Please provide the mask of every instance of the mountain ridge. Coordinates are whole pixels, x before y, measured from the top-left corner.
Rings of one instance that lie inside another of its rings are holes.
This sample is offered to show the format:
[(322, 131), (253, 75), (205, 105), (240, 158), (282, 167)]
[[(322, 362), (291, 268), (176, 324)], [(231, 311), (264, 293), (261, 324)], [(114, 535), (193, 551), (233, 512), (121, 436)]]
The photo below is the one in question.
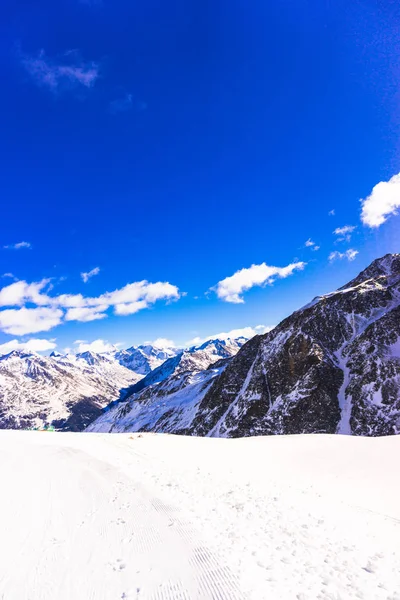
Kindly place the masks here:
[[(15, 350), (0, 356), (0, 428), (24, 428), (52, 426), (61, 430), (82, 430), (101, 414), (104, 407), (120, 402), (131, 393), (131, 386), (146, 377), (145, 373), (151, 373), (160, 369), (163, 362), (174, 360), (175, 355), (179, 357), (176, 362), (180, 364), (182, 355), (191, 353), (173, 348), (162, 348), (149, 345), (103, 353), (97, 353), (90, 350), (75, 354), (61, 354), (53, 351), (50, 356), (44, 356), (34, 351)], [(222, 357), (212, 351), (208, 354), (204, 351), (199, 351), (203, 359), (201, 369)], [(196, 356), (190, 365), (193, 370), (195, 364)], [(184, 370), (182, 360), (180, 371)]]

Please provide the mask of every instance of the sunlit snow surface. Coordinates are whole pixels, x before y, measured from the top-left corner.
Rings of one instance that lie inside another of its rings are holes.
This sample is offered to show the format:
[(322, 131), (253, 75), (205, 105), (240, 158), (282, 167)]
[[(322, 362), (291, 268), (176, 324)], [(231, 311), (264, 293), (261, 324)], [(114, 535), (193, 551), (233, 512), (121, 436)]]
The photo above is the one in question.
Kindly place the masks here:
[(261, 437), (241, 439), (192, 438), (153, 434), (129, 434), (117, 435), (0, 431), (0, 598), (7, 600), (70, 600), (239, 598), (270, 599), (400, 599), (400, 483), (397, 475), (400, 437), (371, 438), (319, 435)]

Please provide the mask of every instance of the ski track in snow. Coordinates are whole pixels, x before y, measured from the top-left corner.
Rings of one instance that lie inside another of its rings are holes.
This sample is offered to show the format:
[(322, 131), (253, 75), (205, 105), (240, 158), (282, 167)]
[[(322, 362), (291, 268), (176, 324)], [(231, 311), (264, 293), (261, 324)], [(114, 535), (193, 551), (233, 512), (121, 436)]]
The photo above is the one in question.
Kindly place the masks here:
[[(136, 475), (131, 479), (108, 464), (86, 454), (81, 449), (64, 447), (59, 437), (60, 445), (31, 445), (24, 442), (25, 435), (17, 438), (22, 441), (6, 451), (5, 458), (3, 446), (1, 460), (8, 463), (3, 478), (17, 472), (22, 487), (8, 487), (3, 501), (8, 505), (2, 516), (8, 515), (11, 507), (19, 525), (6, 518), (1, 519), (0, 533), (1, 537), (0, 598), (21, 599), (96, 599), (123, 598), (176, 599), (207, 598), (239, 600), (244, 597), (238, 587), (235, 576), (219, 557), (202, 541), (198, 531), (185, 522), (178, 508), (170, 506), (148, 492)], [(136, 454), (136, 470), (143, 462), (143, 458)], [(20, 565), (17, 574), (13, 566), (17, 556)], [(30, 461), (26, 462), (25, 457), (28, 452)], [(48, 437), (44, 442), (53, 441)]]
[(209, 438), (189, 438), (157, 434), (111, 435), (0, 431), (0, 599), (5, 600), (151, 600), (242, 599), (345, 600), (354, 598), (400, 600), (400, 510), (398, 501), (400, 485), (396, 474), (400, 437), (371, 439), (324, 435), (279, 436), (233, 440)]

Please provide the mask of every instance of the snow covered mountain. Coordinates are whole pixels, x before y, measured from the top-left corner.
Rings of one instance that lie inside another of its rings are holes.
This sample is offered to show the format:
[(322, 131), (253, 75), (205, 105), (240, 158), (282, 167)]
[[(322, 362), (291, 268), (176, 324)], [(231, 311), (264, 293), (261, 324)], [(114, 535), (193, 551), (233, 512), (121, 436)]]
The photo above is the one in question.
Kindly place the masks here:
[(189, 349), (180, 351), (174, 356), (164, 362), (158, 367), (152, 371), (131, 388), (131, 392), (137, 392), (149, 386), (163, 381), (171, 376), (186, 372), (195, 373), (207, 369), (211, 365), (222, 359), (226, 359), (235, 355), (246, 341), (243, 337), (235, 340), (230, 339), (220, 340), (217, 339), (205, 341), (201, 346), (194, 346)]
[(121, 365), (113, 359), (90, 352), (86, 352), (80, 355), (62, 355), (55, 353), (48, 357), (33, 353), (14, 351), (6, 355), (0, 356), (0, 428), (16, 428), (39, 427), (51, 424), (59, 429), (81, 430), (100, 414), (102, 409), (111, 401), (119, 398), (123, 390), (138, 380), (140, 376)]
[(173, 422), (174, 431), (181, 431), (190, 425), (192, 416), (191, 405), (198, 403), (210, 387), (215, 377), (219, 375), (229, 361), (246, 341), (243, 337), (238, 339), (210, 340), (200, 345), (181, 352), (176, 356), (169, 359), (130, 388), (129, 401), (110, 405), (101, 417), (94, 424), (89, 426), (88, 431), (164, 431), (164, 426), (167, 421), (169, 428)]
[(104, 407), (125, 397), (133, 385), (138, 383), (147, 373), (156, 380), (160, 381), (173, 374), (178, 375), (185, 371), (196, 372), (207, 368), (211, 363), (237, 352), (242, 342), (212, 340), (203, 345), (201, 349), (193, 348), (187, 352), (173, 348), (159, 348), (151, 345), (135, 347), (123, 350), (99, 354), (91, 351), (64, 355), (54, 352), (47, 358), (35, 353), (16, 351), (0, 357), (0, 428), (16, 428), (39, 427), (50, 424), (58, 429), (81, 430), (101, 414)]
[(147, 375), (151, 371), (159, 366), (168, 359), (176, 355), (180, 350), (176, 348), (165, 347), (161, 348), (148, 344), (150, 345), (133, 346), (125, 350), (118, 350), (109, 354), (123, 366), (133, 371), (139, 375), (143, 376)]
[(308, 433), (337, 433), (374, 436), (400, 433), (400, 254), (392, 254), (376, 260), (353, 280), (335, 292), (318, 297), (283, 321), (274, 330), (249, 340), (234, 357), (203, 371), (190, 370), (176, 371), (176, 366), (159, 384), (155, 379), (151, 386), (137, 391), (124, 402), (108, 410), (89, 427), (89, 431), (162, 431), (204, 436), (227, 437), (273, 434)]

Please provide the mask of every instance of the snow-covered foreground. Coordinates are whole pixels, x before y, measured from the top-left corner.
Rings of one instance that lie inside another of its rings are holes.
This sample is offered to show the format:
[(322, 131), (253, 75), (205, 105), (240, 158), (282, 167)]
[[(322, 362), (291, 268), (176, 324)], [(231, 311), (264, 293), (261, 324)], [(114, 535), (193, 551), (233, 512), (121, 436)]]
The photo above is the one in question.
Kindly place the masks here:
[(7, 600), (81, 600), (234, 598), (277, 599), (331, 599), (368, 598), (400, 599), (400, 485), (398, 475), (400, 437), (366, 439), (343, 436), (302, 436), (237, 439), (187, 438), (153, 434), (113, 435), (0, 431), (0, 598)]

